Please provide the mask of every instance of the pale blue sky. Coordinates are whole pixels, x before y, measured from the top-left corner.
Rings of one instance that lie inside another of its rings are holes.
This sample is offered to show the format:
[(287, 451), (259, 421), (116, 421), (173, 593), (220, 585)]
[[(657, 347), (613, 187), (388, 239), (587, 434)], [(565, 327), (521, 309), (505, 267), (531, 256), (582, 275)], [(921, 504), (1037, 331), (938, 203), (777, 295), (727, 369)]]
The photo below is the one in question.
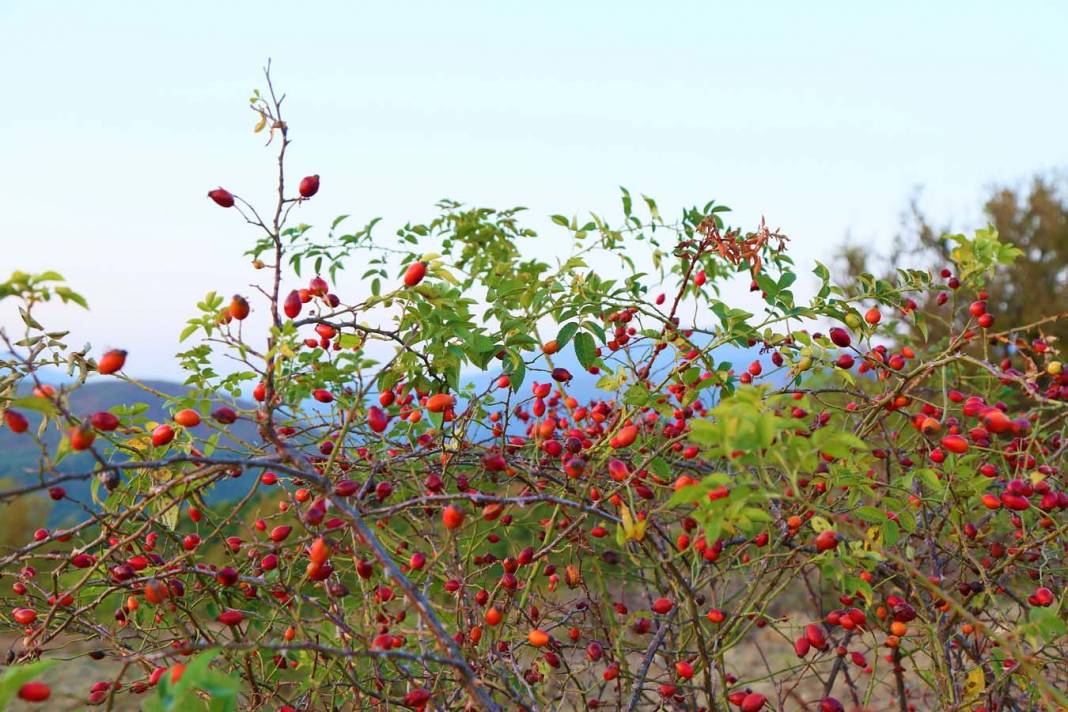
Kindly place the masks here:
[(978, 197), (985, 186), (1068, 165), (1064, 126), (1068, 117), (1068, 2), (503, 3), (33, 2), (0, 2), (0, 62), (4, 68), (0, 153), (0, 271), (58, 269), (91, 300), (92, 316), (50, 309), (50, 323), (74, 330), (74, 339), (131, 349), (133, 374), (174, 376), (175, 338), (197, 299), (210, 289), (245, 292), (252, 277), (242, 256), (251, 234), (204, 197), (219, 183), (255, 199), (268, 197), (270, 157), (251, 133), (252, 117), (244, 104), (267, 56), (274, 58), (276, 81), (287, 91), (295, 173), (321, 173), (324, 189), (300, 218), (323, 225), (336, 213), (386, 217), (385, 238), (399, 221), (427, 217), (440, 196), (499, 206), (525, 204), (536, 214), (616, 209), (619, 184), (656, 196), (666, 211), (712, 198), (734, 207), (739, 223), (753, 224), (762, 214), (793, 236), (798, 261), (826, 258), (848, 232), (877, 246), (887, 244), (913, 186), (925, 184), (925, 202), (935, 213), (974, 227)]

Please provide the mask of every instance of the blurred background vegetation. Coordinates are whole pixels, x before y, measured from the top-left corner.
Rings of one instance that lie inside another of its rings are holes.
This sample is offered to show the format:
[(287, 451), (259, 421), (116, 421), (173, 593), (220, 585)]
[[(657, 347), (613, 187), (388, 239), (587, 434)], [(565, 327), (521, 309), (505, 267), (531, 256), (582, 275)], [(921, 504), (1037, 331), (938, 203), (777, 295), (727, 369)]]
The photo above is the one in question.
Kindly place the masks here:
[[(980, 213), (938, 223), (920, 208), (918, 194), (913, 198), (903, 216), (901, 230), (895, 238), (890, 253), (886, 255), (873, 254), (869, 246), (849, 240), (842, 244), (837, 255), (836, 274), (840, 284), (856, 290), (857, 276), (865, 272), (893, 281), (897, 269), (913, 268), (938, 270), (951, 264), (950, 256), (953, 246), (947, 235), (982, 226), (983, 219), (998, 230), (1001, 240), (1021, 249), (1022, 254), (1011, 267), (1002, 270), (989, 290), (988, 311), (1003, 325), (1025, 325), (1068, 310), (1068, 183), (1063, 175), (1035, 175), (1021, 187), (996, 186), (982, 199)], [(1063, 319), (1044, 328), (1047, 337), (1056, 337), (1062, 345), (1068, 337), (1068, 322)], [(945, 335), (946, 325), (935, 319), (927, 321), (932, 340)], [(920, 311), (934, 312), (936, 293), (932, 293), (928, 302), (919, 306)]]

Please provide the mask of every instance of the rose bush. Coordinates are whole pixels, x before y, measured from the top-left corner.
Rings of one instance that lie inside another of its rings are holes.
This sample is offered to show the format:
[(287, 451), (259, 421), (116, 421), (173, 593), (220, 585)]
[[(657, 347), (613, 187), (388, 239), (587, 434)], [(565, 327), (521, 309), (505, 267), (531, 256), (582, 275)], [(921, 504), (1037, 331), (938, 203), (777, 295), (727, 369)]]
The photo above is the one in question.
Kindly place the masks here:
[[(0, 493), (6, 503), (46, 492), (53, 500), (79, 499), (77, 521), (35, 532), (1, 557), (3, 625), (18, 636), (0, 683), (0, 698), (109, 705), (134, 697), (146, 709), (695, 709), (753, 711), (763, 709), (1058, 709), (1066, 704), (1065, 552), (1068, 522), (1063, 466), (1068, 378), (1044, 329), (1063, 313), (1032, 324), (1003, 324), (986, 308), (1000, 268), (1016, 256), (990, 229), (958, 237), (954, 260), (939, 274), (902, 270), (894, 281), (864, 277), (848, 296), (817, 263), (811, 298), (799, 299), (786, 236), (762, 224), (752, 231), (727, 226), (727, 208), (712, 202), (665, 220), (653, 200), (623, 192), (621, 220), (551, 216), (573, 247), (566, 257), (543, 259), (519, 209), (493, 210), (444, 201), (436, 218), (381, 237), (377, 221), (350, 232), (346, 215), (321, 230), (301, 222), (331, 181), (313, 174), (295, 182), (288, 170), (291, 130), (267, 74), (268, 90), (250, 102), (276, 156), (277, 192), (268, 208), (220, 186), (207, 195), (256, 235), (249, 251), (257, 284), (245, 295), (208, 294), (182, 333), (186, 393), (168, 399), (169, 421), (151, 422), (137, 403), (96, 413), (71, 410), (71, 393), (98, 379), (121, 379), (137, 352), (76, 350), (35, 318), (35, 305), (56, 298), (85, 305), (55, 274), (14, 274), (0, 294), (19, 303), (24, 329), (6, 332), (0, 402), (7, 429), (41, 444), (37, 469)], [(119, 671), (62, 694), (41, 681), (62, 650), (80, 639), (90, 660), (119, 661)], [(240, 500), (215, 505), (204, 498), (228, 477), (245, 483)], [(933, 320), (955, 326), (939, 341), (911, 338)], [(66, 367), (73, 381), (50, 386), (42, 371)], [(66, 490), (88, 480), (92, 494), (81, 499)], [(234, 436), (240, 423), (252, 423), (256, 437)], [(740, 274), (752, 295), (733, 293)], [(936, 309), (917, 309), (934, 292)]]

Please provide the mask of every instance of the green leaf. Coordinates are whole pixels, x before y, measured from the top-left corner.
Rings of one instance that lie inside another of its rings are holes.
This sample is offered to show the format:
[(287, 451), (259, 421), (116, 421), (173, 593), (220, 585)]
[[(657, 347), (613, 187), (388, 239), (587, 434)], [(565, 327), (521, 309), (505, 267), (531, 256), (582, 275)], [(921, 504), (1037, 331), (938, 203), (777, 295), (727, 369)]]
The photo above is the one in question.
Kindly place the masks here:
[(154, 697), (145, 701), (143, 709), (149, 712), (183, 712), (187, 710), (204, 709), (203, 701), (196, 694), (198, 690), (208, 693), (210, 700), (208, 709), (212, 712), (235, 712), (239, 685), (238, 680), (210, 667), (211, 662), (218, 654), (219, 650), (209, 650), (202, 653), (189, 662), (178, 683), (172, 687), (169, 683), (169, 675), (164, 675), (161, 679)]
[(0, 677), (0, 710), (7, 709), (8, 704), (24, 684), (33, 680), (46, 670), (58, 664), (59, 660), (43, 659), (36, 662), (8, 667)]
[(84, 297), (65, 286), (57, 286), (54, 291), (64, 303), (69, 302), (73, 302), (84, 308), (88, 309), (88, 304)]
[(886, 547), (891, 547), (895, 545), (899, 539), (900, 533), (900, 528), (898, 524), (892, 520), (886, 519), (882, 525), (882, 530), (883, 542)]
[(14, 399), (11, 403), (9, 407), (16, 410), (20, 409), (34, 411), (49, 416), (53, 416), (57, 413), (55, 407), (50, 399), (31, 396)]
[(720, 439), (719, 431), (715, 423), (709, 420), (694, 420), (690, 422), (691, 431), (689, 435), (690, 439), (699, 445), (710, 447), (719, 443)]
[(865, 521), (871, 523), (878, 524), (886, 520), (885, 514), (877, 508), (870, 506), (862, 506), (856, 510), (856, 515)]
[(575, 353), (579, 361), (583, 368), (588, 369), (596, 364), (596, 346), (593, 338), (589, 333), (581, 332), (575, 335), (574, 340)]
[(643, 386), (639, 384), (635, 384), (626, 391), (624, 398), (624, 402), (628, 405), (639, 406), (643, 406), (648, 404), (651, 398), (650, 392)]
[(579, 324), (575, 322), (570, 322), (561, 327), (555, 340), (557, 343), (559, 348), (562, 349), (567, 345), (578, 330)]

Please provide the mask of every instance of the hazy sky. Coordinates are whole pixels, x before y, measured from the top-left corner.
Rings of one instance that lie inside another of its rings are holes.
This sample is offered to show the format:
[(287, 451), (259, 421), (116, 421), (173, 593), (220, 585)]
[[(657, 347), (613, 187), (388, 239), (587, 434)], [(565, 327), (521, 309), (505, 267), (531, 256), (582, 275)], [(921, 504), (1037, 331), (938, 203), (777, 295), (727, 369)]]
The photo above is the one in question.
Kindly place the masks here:
[[(360, 221), (384, 215), (386, 238), (398, 222), (427, 218), (441, 196), (502, 207), (523, 203), (537, 216), (593, 210), (613, 215), (620, 185), (656, 196), (666, 212), (712, 198), (734, 207), (738, 223), (754, 224), (762, 214), (791, 235), (799, 264), (828, 256), (848, 232), (878, 249), (892, 235), (911, 190), (922, 183), (931, 210), (973, 228), (983, 187), (1067, 165), (1068, 2), (1018, 2), (513, 3), (29, 2), (2, 0), (0, 6), (2, 93), (0, 116), (0, 271), (57, 269), (91, 301), (92, 314), (49, 309), (49, 325), (73, 329), (75, 340), (130, 349), (135, 376), (175, 376), (176, 335), (206, 291), (246, 292), (253, 276), (242, 254), (253, 234), (204, 196), (220, 183), (253, 199), (269, 199), (271, 164), (246, 103), (266, 57), (273, 57), (277, 83), (287, 92), (294, 173), (321, 173), (323, 192), (299, 216), (314, 225), (349, 211)], [(11, 308), (0, 308), (0, 324), (13, 325)], [(560, 243), (546, 236), (545, 251)]]

